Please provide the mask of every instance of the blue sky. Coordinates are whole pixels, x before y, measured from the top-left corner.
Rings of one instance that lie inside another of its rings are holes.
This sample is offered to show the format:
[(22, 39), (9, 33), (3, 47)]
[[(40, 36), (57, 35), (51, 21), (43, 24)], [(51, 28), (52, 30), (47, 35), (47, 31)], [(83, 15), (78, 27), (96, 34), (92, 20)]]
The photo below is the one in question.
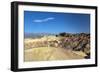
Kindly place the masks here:
[(54, 12), (44, 12), (28, 11), (24, 11), (24, 32), (27, 33), (59, 33), (63, 32), (70, 33), (80, 33), (84, 32), (86, 33), (90, 33), (90, 15), (88, 14), (81, 14), (77, 13), (79, 14), (73, 13), (60, 13), (56, 12), (58, 13)]

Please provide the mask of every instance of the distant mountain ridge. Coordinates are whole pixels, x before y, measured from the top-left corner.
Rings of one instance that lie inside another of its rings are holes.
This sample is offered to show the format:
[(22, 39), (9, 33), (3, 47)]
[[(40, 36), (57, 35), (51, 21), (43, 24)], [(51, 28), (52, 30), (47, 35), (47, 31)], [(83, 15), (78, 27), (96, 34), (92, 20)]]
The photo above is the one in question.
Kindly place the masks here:
[(24, 38), (40, 38), (44, 36), (58, 36), (56, 35), (60, 36), (58, 35), (64, 35), (73, 36), (71, 35), (75, 36), (86, 35), (91, 35), (88, 33), (67, 33), (65, 32), (63, 33), (56, 34), (52, 33), (24, 33)]
[(24, 38), (39, 38), (45, 36), (55, 35), (57, 34), (45, 33), (25, 33), (24, 36)]

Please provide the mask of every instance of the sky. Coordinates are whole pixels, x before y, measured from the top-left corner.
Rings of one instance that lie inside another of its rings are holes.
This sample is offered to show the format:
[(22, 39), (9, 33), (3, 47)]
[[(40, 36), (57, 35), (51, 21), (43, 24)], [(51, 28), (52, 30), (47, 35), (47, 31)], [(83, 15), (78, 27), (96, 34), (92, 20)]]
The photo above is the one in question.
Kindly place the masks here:
[(27, 33), (59, 33), (63, 32), (70, 33), (90, 33), (90, 14), (86, 14), (72, 13), (67, 13), (51, 12), (44, 12), (28, 11), (24, 11), (24, 32)]

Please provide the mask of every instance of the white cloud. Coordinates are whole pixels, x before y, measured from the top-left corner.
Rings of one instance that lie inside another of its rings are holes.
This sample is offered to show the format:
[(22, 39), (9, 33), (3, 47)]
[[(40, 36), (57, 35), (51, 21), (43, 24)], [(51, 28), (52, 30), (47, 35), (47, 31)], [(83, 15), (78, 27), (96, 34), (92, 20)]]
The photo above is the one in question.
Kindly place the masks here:
[(37, 20), (33, 20), (33, 22), (43, 22), (43, 20), (35, 19)]
[(37, 23), (42, 22), (46, 22), (50, 20), (54, 20), (56, 18), (52, 17), (48, 17), (50, 18), (40, 19), (36, 19), (32, 21), (35, 22), (39, 22)]

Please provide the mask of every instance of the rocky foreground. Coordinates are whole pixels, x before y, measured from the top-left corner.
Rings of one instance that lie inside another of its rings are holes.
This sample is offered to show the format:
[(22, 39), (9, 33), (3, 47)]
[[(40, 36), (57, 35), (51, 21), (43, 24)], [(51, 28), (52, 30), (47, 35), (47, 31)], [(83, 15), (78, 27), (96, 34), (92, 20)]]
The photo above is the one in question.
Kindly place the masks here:
[(25, 50), (24, 53), (25, 51), (24, 61), (42, 61), (57, 60), (64, 60), (79, 59), (89, 59), (90, 57), (90, 35), (88, 34), (79, 34), (77, 35), (60, 36), (44, 36), (40, 38), (34, 38), (36, 39), (30, 38), (25, 39), (24, 44), (25, 42), (24, 48), (25, 46)]

